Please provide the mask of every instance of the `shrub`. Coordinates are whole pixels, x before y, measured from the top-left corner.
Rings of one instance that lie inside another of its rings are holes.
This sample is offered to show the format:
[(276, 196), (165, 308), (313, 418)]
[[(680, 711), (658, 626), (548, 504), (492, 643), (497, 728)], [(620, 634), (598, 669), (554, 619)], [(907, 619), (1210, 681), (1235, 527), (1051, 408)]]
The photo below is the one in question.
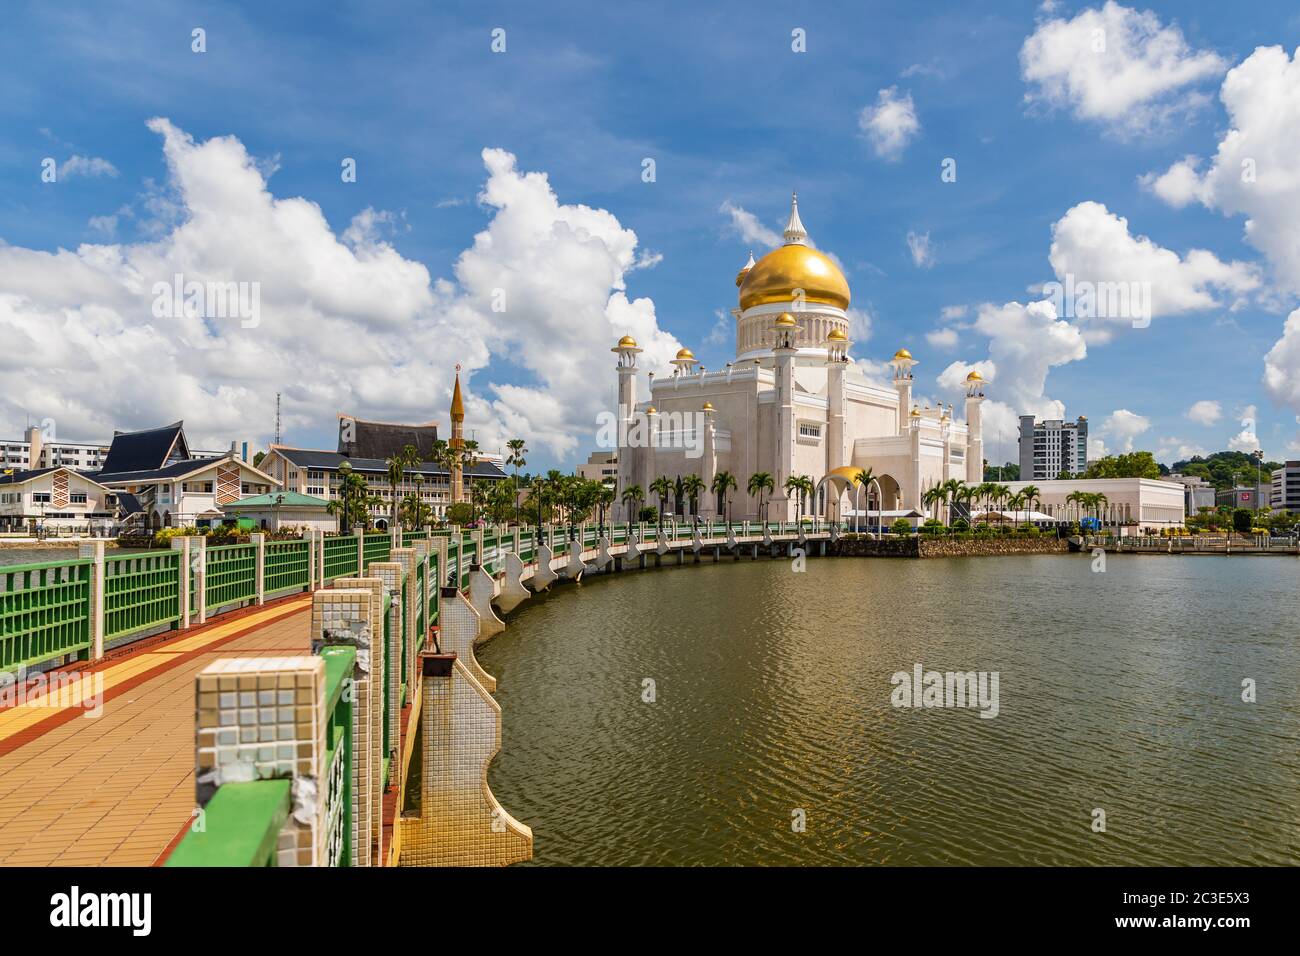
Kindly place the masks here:
[(943, 535), (946, 529), (942, 522), (935, 519), (929, 519), (924, 524), (921, 529), (926, 535), (935, 536)]
[(952, 524), (952, 530), (955, 532), (967, 532), (970, 528), (970, 522), (965, 518), (957, 518)]
[(892, 534), (899, 535), (908, 535), (912, 533), (913, 529), (911, 522), (904, 518), (900, 517), (894, 521), (890, 529)]
[(638, 521), (645, 522), (656, 522), (658, 517), (658, 510), (651, 506), (643, 506), (638, 513)]

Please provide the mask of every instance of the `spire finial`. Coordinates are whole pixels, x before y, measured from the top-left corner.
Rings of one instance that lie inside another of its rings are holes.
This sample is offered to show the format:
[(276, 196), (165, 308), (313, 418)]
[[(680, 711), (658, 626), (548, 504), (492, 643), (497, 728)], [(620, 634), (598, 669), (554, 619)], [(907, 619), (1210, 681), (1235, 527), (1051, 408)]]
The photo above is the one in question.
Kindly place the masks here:
[(804, 244), (807, 237), (807, 233), (800, 219), (797, 202), (797, 189), (792, 194), (792, 201), (790, 217), (783, 234), (786, 244)]

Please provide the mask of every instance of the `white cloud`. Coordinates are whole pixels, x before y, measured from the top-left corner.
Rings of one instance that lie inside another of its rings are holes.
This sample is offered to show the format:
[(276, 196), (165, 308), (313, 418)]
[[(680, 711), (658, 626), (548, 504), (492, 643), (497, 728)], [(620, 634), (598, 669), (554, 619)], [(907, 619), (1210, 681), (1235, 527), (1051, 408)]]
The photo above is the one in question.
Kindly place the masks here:
[(1222, 409), (1219, 401), (1207, 400), (1198, 400), (1186, 411), (1186, 417), (1199, 424), (1209, 426), (1216, 424), (1222, 418)]
[(1265, 356), (1264, 385), (1270, 396), (1275, 400), (1294, 409), (1300, 409), (1300, 308), (1290, 313), (1285, 321), (1283, 335)]
[(1154, 454), (1158, 461), (1168, 463), (1190, 459), (1196, 456), (1205, 456), (1210, 453), (1203, 446), (1172, 436), (1167, 436), (1158, 440)]
[(933, 347), (941, 350), (950, 351), (957, 346), (959, 337), (957, 331), (952, 328), (939, 328), (926, 333), (927, 342)]
[(58, 177), (63, 178), (82, 176), (92, 178), (98, 178), (105, 175), (113, 179), (119, 175), (118, 171), (112, 163), (105, 159), (97, 157), (87, 157), (79, 155), (73, 155), (58, 167)]
[(919, 233), (909, 230), (906, 240), (914, 265), (921, 268), (928, 268), (934, 265), (934, 254), (929, 232)]
[(910, 93), (899, 94), (897, 86), (879, 90), (876, 105), (863, 108), (859, 117), (859, 125), (877, 156), (888, 161), (897, 161), (921, 128)]
[(114, 215), (109, 215), (105, 216), (92, 216), (88, 221), (88, 228), (107, 239), (112, 239), (116, 233), (118, 222), (118, 217)]
[(1214, 52), (1192, 50), (1177, 25), (1163, 26), (1154, 12), (1133, 10), (1109, 0), (1101, 9), (1088, 8), (1069, 20), (1053, 18), (1040, 21), (1034, 33), (1027, 38), (1020, 52), (1022, 79), (1031, 86), (1025, 98), (1056, 108), (1068, 108), (1079, 119), (1101, 122), (1120, 132), (1139, 132), (1177, 113), (1200, 105), (1205, 98), (1187, 88), (1224, 72), (1228, 63)]
[[(1059, 281), (1096, 283), (1143, 284), (1149, 291), (1150, 316), (1162, 316), (1238, 305), (1262, 284), (1257, 267), (1241, 261), (1224, 262), (1207, 250), (1191, 249), (1182, 257), (1145, 236), (1132, 236), (1127, 219), (1113, 214), (1101, 203), (1086, 200), (1069, 209), (1054, 225), (1049, 260)], [(1136, 297), (1113, 314), (1079, 318), (1084, 324), (1098, 326), (1108, 323), (1127, 325), (1146, 318), (1134, 305)], [(1067, 316), (1082, 309), (1066, 310)]]
[(872, 335), (874, 319), (870, 312), (860, 307), (852, 307), (847, 311), (850, 322), (849, 336), (852, 341), (857, 344), (865, 343)]
[(989, 338), (989, 359), (975, 362), (955, 361), (948, 365), (936, 378), (940, 389), (955, 397), (964, 393), (966, 377), (971, 370), (978, 371), (989, 382), (984, 409), (986, 444), (988, 435), (1001, 431), (1005, 438), (1018, 432), (1018, 415), (1032, 414), (1039, 418), (1064, 418), (1064, 404), (1045, 395), (1047, 375), (1051, 368), (1084, 359), (1088, 353), (1080, 328), (1058, 318), (1051, 301), (1025, 303), (1010, 302), (1000, 306), (988, 303), (980, 306), (971, 329)]
[[(195, 445), (219, 447), (235, 436), (268, 437), (276, 392), (284, 392), (287, 435), (325, 431), (338, 409), (391, 420), (438, 420), (446, 414), (453, 364), (462, 362), (469, 392), (467, 421), (486, 450), (515, 435), (562, 457), (591, 432), (609, 391), (592, 385), (610, 378), (609, 344), (625, 332), (641, 341), (647, 370), (663, 370), (679, 344), (658, 328), (651, 300), (627, 298), (624, 277), (638, 262), (636, 236), (607, 211), (559, 203), (544, 174), (519, 172), (509, 152), (484, 150), (487, 178), (480, 199), (492, 218), (455, 263), (456, 282), (431, 279), (425, 265), (405, 258), (380, 236), (392, 222), (385, 214), (365, 209), (337, 236), (316, 204), (301, 198), (278, 198), (269, 193), (263, 172), (237, 139), (226, 135), (198, 143), (164, 118), (148, 123), (161, 136), (170, 180), (153, 194), (170, 196), (180, 215), (153, 242), (85, 245), (52, 253), (0, 244), (0, 337), (12, 345), (1, 354), (0, 428), (15, 433), (28, 416), (54, 418), (60, 435), (102, 439), (116, 429), (148, 426), (183, 417)], [(188, 281), (246, 281), (260, 284), (261, 322), (245, 329), (238, 320), (153, 317), (153, 286), (178, 274)], [(524, 372), (522, 384), (496, 384), (488, 362), (499, 355)], [(504, 292), (505, 312), (493, 311), (497, 289)]]
[(751, 212), (727, 200), (722, 203), (719, 210), (730, 217), (729, 229), (747, 243), (764, 246), (770, 248), (779, 245), (782, 240), (780, 235), (766, 226)]
[(969, 310), (968, 306), (964, 305), (953, 305), (942, 308), (940, 313), (941, 317), (944, 321), (950, 321), (963, 318), (968, 314)]
[(1229, 450), (1249, 453), (1262, 448), (1257, 434), (1257, 407), (1253, 405), (1248, 405), (1240, 411), (1239, 423), (1241, 427), (1239, 432), (1228, 440), (1228, 446)]
[(715, 322), (704, 340), (704, 344), (714, 346), (722, 346), (734, 340), (734, 321), (729, 313), (722, 309), (715, 309)]
[(1133, 451), (1135, 439), (1150, 429), (1150, 419), (1127, 409), (1116, 409), (1104, 420), (1099, 430), (1100, 434), (1115, 441), (1120, 452), (1125, 453)]
[(1175, 208), (1181, 208), (1194, 201), (1202, 199), (1203, 190), (1197, 170), (1200, 161), (1197, 157), (1189, 156), (1172, 165), (1164, 174), (1147, 173), (1139, 177), (1139, 184)]

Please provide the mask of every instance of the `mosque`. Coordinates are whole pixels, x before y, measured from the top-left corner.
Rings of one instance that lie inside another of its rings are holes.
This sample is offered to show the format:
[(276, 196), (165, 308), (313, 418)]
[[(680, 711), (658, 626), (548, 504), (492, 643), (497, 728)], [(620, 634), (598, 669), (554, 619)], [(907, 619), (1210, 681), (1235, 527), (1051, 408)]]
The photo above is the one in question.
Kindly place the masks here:
[[(977, 371), (966, 377), (965, 422), (954, 421), (952, 407), (921, 407), (912, 401), (914, 359), (905, 347), (892, 357), (892, 388), (869, 381), (850, 354), (850, 289), (842, 272), (828, 256), (811, 247), (794, 196), (783, 244), (755, 262), (752, 255), (737, 276), (736, 358), (722, 370), (705, 371), (686, 347), (678, 352), (669, 377), (649, 375), (647, 400), (638, 400), (637, 342), (625, 335), (612, 350), (617, 355), (619, 436), (617, 493), (638, 485), (652, 505), (656, 496), (648, 490), (657, 477), (700, 476), (707, 490), (699, 498), (701, 516), (723, 515), (725, 499), (710, 489), (718, 472), (729, 472), (737, 486), (730, 496), (732, 519), (795, 520), (800, 514), (839, 518), (857, 510), (898, 514), (925, 513), (922, 498), (928, 488), (953, 478), (975, 485), (983, 480), (981, 409), (985, 384)], [(773, 485), (760, 514), (759, 494), (748, 494), (749, 477), (757, 472), (770, 474)], [(802, 476), (811, 480), (812, 494), (786, 488), (787, 479)], [(876, 480), (860, 490), (854, 478), (867, 468)]]

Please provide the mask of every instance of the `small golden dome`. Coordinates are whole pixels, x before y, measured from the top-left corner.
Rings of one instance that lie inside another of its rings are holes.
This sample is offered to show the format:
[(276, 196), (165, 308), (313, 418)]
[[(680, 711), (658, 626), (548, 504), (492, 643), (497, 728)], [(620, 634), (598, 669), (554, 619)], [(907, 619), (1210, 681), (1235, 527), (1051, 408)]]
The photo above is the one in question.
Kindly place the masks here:
[(705, 411), (713, 411), (714, 407), (711, 402), (706, 401), (701, 408)]
[(841, 342), (847, 341), (847, 336), (840, 328), (834, 328), (828, 335), (828, 341)]
[(966, 382), (974, 382), (983, 381), (982, 375), (976, 370), (972, 370), (966, 378)]
[(617, 345), (611, 350), (616, 352), (622, 349), (637, 349), (638, 347), (634, 338), (629, 335), (624, 335), (619, 341)]
[(912, 354), (906, 348), (902, 348), (897, 351), (893, 357), (893, 361), (912, 361), (913, 359)]
[(677, 352), (675, 361), (689, 361), (694, 362), (695, 358), (692, 352), (687, 348), (682, 348)]
[(941, 422), (947, 422), (951, 421), (951, 417), (946, 409), (941, 416)]
[(653, 406), (648, 406), (646, 410), (646, 414), (648, 415), (657, 413), (657, 409)]
[(911, 418), (916, 419), (921, 417), (921, 412), (917, 406), (913, 406), (910, 415)]
[(803, 301), (833, 306), (845, 310), (850, 306), (850, 288), (839, 267), (826, 255), (806, 245), (792, 243), (779, 247), (766, 255), (745, 272), (739, 288), (739, 303), (742, 310), (764, 304), (793, 301), (796, 289), (803, 290)]
[(776, 321), (775, 326), (779, 328), (792, 328), (796, 327), (796, 322), (794, 316), (788, 312), (782, 312)]

